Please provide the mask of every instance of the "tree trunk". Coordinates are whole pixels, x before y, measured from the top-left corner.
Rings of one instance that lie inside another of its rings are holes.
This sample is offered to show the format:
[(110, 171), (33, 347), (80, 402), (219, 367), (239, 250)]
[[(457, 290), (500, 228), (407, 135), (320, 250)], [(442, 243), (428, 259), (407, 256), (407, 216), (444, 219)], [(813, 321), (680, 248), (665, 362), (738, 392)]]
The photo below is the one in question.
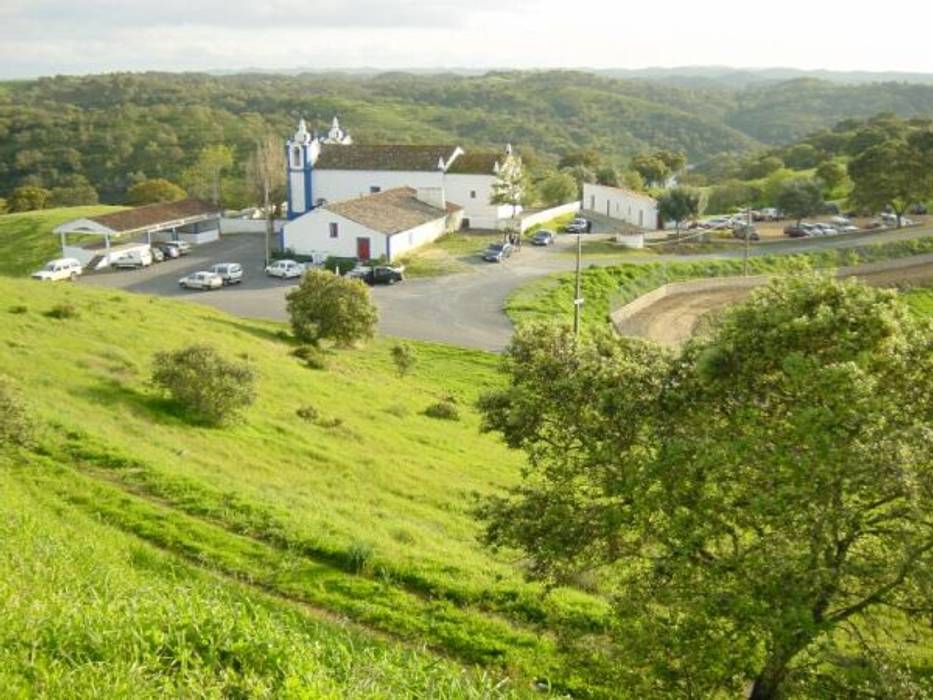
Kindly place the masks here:
[(274, 231), (274, 211), (270, 201), (270, 189), (268, 181), (263, 183), (263, 197), (266, 220), (265, 247), (265, 265), (268, 266), (271, 261), (271, 241)]
[(795, 651), (782, 650), (773, 652), (766, 661), (764, 666), (754, 681), (749, 696), (749, 700), (777, 700), (783, 682), (786, 676), (787, 666), (796, 653)]

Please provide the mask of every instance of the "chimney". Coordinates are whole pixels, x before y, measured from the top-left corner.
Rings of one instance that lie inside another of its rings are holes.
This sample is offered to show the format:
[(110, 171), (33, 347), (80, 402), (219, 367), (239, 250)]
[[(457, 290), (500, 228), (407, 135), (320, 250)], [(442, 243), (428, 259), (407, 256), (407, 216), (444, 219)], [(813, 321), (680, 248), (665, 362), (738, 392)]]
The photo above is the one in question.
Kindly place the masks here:
[(416, 193), (416, 199), (433, 207), (446, 211), (446, 199), (444, 187), (418, 187)]

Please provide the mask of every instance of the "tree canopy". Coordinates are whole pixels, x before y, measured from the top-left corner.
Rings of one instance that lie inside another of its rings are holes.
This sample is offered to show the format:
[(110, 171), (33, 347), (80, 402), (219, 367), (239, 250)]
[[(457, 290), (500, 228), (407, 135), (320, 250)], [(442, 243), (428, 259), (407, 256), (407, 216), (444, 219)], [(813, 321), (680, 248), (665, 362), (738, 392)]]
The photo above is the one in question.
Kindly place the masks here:
[(725, 314), (712, 330), (675, 353), (644, 342), (602, 334), (575, 340), (567, 329), (544, 326), (520, 328), (505, 356), (508, 387), (488, 395), (481, 402), (485, 430), (500, 432), (510, 446), (526, 451), (527, 476), (509, 495), (487, 499), (479, 510), (488, 545), (519, 548), (527, 559), (530, 575), (552, 583), (586, 580), (613, 600), (615, 622), (608, 629), (564, 638), (578, 654), (580, 672), (612, 673), (634, 696), (735, 697), (749, 686), (755, 700), (783, 697), (851, 697), (856, 689), (871, 696), (922, 696), (931, 688), (909, 665), (911, 644), (923, 644), (933, 598), (933, 327), (912, 317), (894, 293), (813, 276), (775, 282)]

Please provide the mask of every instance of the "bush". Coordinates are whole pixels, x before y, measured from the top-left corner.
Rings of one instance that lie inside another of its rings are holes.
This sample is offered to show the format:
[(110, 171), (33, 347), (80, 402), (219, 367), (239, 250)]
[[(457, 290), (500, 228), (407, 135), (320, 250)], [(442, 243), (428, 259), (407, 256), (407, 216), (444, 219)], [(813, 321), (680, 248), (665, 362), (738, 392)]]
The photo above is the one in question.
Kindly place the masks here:
[(306, 404), (299, 407), (296, 411), (296, 415), (303, 420), (309, 422), (316, 422), (320, 417), (319, 411), (314, 406), (309, 404)]
[(324, 269), (333, 272), (338, 273), (342, 275), (356, 267), (358, 261), (354, 258), (348, 258), (331, 256), (326, 259), (324, 265)]
[(304, 275), (299, 286), (287, 295), (287, 309), (295, 337), (300, 341), (317, 345), (321, 340), (330, 339), (341, 345), (349, 345), (372, 337), (378, 317), (377, 311), (371, 300), (369, 289), (360, 280), (344, 278), (322, 270), (311, 270)]
[(207, 423), (217, 424), (233, 417), (254, 402), (256, 397), (256, 376), (254, 371), (247, 363), (227, 361), (213, 347), (202, 345), (193, 345), (171, 352), (160, 352), (155, 354), (152, 383), (163, 390), (184, 409)]
[(0, 449), (16, 446), (29, 446), (32, 442), (32, 424), (14, 391), (12, 385), (0, 377)]
[(452, 403), (448, 401), (442, 401), (433, 404), (427, 407), (424, 412), (425, 415), (432, 418), (444, 420), (457, 421), (461, 418), (456, 406)]
[(398, 343), (391, 348), (391, 355), (399, 377), (404, 377), (411, 371), (417, 362), (417, 358), (411, 347), (403, 343)]
[(327, 356), (320, 348), (313, 345), (303, 345), (296, 348), (292, 351), (292, 355), (302, 361), (308, 367), (312, 369), (324, 370), (327, 366)]
[(67, 303), (62, 303), (54, 306), (44, 314), (48, 317), (61, 320), (75, 318), (79, 317), (79, 313), (77, 309), (74, 305)]
[(8, 308), (9, 313), (14, 314), (24, 314), (28, 312), (28, 306), (20, 304), (18, 305), (14, 305)]

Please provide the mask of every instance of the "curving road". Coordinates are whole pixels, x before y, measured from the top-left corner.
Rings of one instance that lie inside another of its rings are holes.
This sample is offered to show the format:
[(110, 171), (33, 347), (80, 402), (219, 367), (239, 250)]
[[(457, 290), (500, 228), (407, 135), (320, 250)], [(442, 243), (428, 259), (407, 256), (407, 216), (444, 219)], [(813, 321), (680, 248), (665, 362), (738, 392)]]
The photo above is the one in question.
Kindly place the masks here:
[[(374, 289), (374, 297), (380, 310), (380, 332), (394, 336), (448, 343), (498, 352), (506, 345), (512, 333), (512, 325), (503, 312), (504, 301), (515, 289), (534, 279), (551, 273), (572, 270), (575, 263), (569, 252), (575, 243), (572, 236), (560, 236), (554, 248), (535, 248), (527, 245), (503, 264), (485, 263), (478, 259), (470, 260), (469, 271), (442, 277), (413, 279), (399, 285)], [(204, 303), (240, 316), (285, 320), (285, 295), (294, 282), (269, 279), (262, 272), (262, 236), (231, 235), (215, 243), (197, 247), (189, 257), (156, 265), (144, 270), (100, 273), (87, 276), (82, 282)], [(919, 238), (933, 234), (933, 228), (926, 227), (844, 237), (792, 240), (754, 246), (751, 251), (752, 256), (858, 246), (874, 243)], [(180, 289), (177, 282), (180, 277), (218, 262), (240, 262), (246, 271), (246, 281), (241, 285), (212, 292), (193, 292)], [(594, 256), (585, 260), (584, 265), (609, 265), (624, 261), (628, 263), (665, 262), (740, 257), (743, 251), (739, 250), (690, 256), (658, 255)]]

